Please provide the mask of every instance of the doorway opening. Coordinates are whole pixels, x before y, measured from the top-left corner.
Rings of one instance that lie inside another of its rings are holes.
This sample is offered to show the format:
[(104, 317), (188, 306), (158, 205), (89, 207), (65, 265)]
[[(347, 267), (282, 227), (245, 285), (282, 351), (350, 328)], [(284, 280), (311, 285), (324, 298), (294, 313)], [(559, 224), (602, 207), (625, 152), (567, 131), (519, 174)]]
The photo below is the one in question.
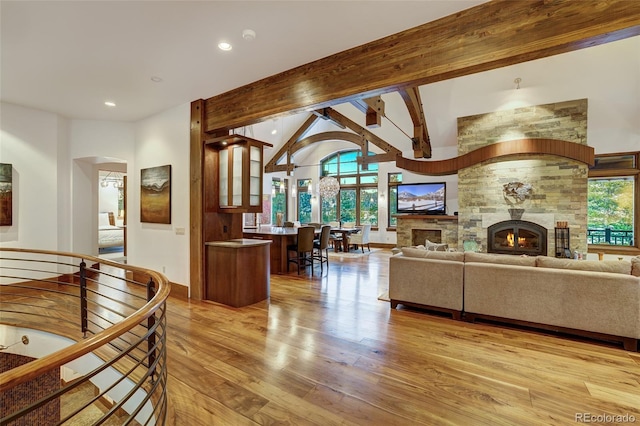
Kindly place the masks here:
[(110, 168), (105, 165), (101, 165), (98, 174), (98, 252), (99, 256), (110, 260), (120, 261), (126, 263), (126, 218), (127, 214), (126, 201), (127, 182), (126, 169), (126, 164), (124, 172), (120, 167), (114, 167)]

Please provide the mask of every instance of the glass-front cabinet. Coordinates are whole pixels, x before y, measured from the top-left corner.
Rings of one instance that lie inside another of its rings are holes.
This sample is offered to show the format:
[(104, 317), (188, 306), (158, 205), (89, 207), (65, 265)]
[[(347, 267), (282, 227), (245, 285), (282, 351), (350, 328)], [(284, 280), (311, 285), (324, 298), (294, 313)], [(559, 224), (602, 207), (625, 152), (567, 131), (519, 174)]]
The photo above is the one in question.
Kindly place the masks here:
[(262, 190), (263, 146), (271, 146), (271, 144), (236, 134), (212, 139), (206, 141), (207, 146), (214, 149), (217, 154), (217, 159), (214, 163), (217, 167), (217, 171), (210, 171), (217, 175), (213, 182), (218, 181), (206, 190), (217, 192), (217, 204), (216, 208), (217, 212), (236, 213), (260, 213), (262, 209)]

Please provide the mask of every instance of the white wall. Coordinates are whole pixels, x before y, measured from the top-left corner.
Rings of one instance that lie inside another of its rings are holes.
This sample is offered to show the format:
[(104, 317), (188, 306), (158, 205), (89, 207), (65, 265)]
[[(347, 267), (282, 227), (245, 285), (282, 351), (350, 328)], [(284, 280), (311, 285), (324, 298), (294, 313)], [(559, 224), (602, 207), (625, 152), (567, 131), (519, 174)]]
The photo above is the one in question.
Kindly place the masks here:
[(60, 224), (58, 216), (60, 212), (58, 194), (66, 189), (58, 190), (58, 152), (65, 149), (66, 141), (58, 141), (60, 121), (58, 115), (5, 103), (1, 104), (0, 134), (0, 162), (13, 164), (13, 226), (0, 226), (0, 246), (53, 250), (66, 249), (60, 246), (58, 231)]
[[(127, 255), (128, 263), (153, 269), (166, 274), (172, 282), (189, 285), (189, 195), (190, 123), (190, 104), (184, 104), (137, 123), (136, 127), (135, 164), (128, 176), (129, 193), (127, 222), (128, 242)], [(140, 223), (140, 169), (171, 164), (171, 225)]]

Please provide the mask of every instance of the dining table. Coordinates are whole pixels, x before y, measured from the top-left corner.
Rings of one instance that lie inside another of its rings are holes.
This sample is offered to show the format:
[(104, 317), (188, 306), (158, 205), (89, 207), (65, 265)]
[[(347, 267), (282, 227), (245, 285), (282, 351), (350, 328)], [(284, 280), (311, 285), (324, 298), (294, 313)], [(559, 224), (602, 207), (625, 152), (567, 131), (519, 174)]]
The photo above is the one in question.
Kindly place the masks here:
[(355, 227), (348, 228), (340, 227), (331, 227), (331, 233), (335, 235), (338, 234), (341, 236), (342, 244), (342, 252), (349, 252), (349, 235), (356, 233), (360, 231), (360, 229)]

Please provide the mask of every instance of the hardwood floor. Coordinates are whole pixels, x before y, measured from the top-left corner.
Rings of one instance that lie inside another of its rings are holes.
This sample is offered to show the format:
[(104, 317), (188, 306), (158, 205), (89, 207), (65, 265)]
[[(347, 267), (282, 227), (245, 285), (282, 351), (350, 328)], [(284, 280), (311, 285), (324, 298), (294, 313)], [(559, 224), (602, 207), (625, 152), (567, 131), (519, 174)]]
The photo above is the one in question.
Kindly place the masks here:
[[(325, 425), (551, 425), (576, 424), (576, 416), (632, 416), (640, 423), (640, 355), (611, 345), (486, 324), (471, 324), (404, 308), (393, 310), (377, 296), (387, 288), (389, 250), (381, 250), (356, 259), (331, 259), (329, 271), (319, 278), (319, 267), (313, 278), (303, 275), (271, 276), (271, 300), (242, 308), (170, 298), (168, 318), (169, 420), (170, 425), (253, 425), (258, 424)], [(624, 422), (614, 417), (601, 419), (601, 423)]]

